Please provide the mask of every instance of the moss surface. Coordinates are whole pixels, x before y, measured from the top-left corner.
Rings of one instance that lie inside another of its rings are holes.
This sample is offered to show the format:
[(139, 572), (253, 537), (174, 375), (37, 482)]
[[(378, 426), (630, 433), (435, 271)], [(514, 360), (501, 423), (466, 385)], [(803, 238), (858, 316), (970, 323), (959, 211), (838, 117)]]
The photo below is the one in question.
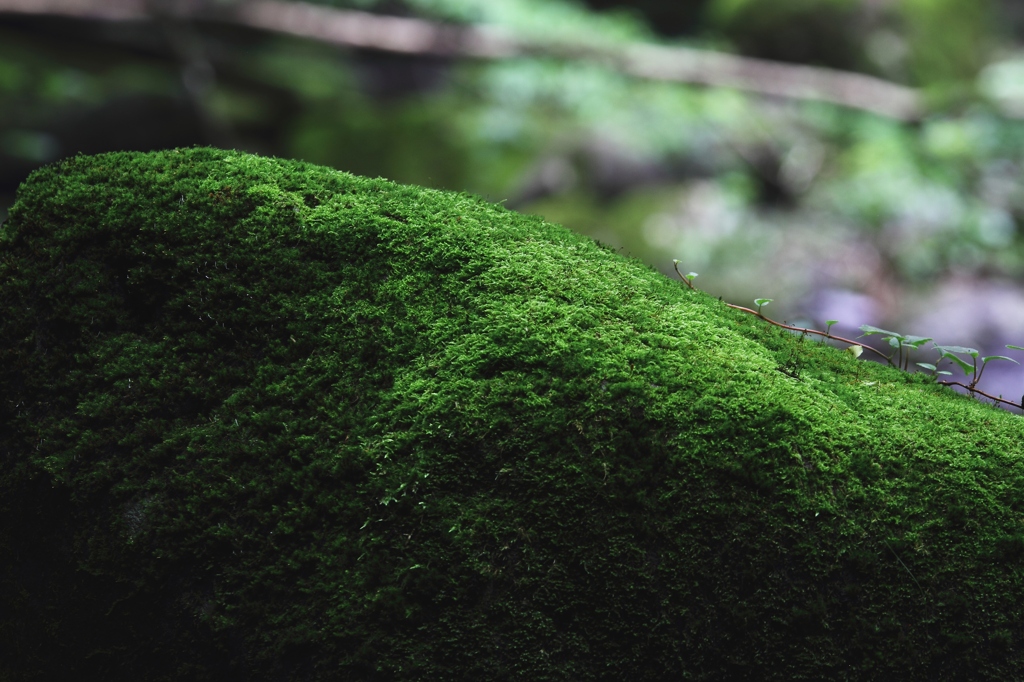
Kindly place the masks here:
[(789, 335), (560, 227), (465, 196), (371, 180), (316, 166), (211, 149), (73, 158), (38, 171), (23, 185), (0, 242), (0, 543), (0, 679), (202, 680), (584, 680), (1019, 679), (1024, 676), (1024, 420), (923, 381)]

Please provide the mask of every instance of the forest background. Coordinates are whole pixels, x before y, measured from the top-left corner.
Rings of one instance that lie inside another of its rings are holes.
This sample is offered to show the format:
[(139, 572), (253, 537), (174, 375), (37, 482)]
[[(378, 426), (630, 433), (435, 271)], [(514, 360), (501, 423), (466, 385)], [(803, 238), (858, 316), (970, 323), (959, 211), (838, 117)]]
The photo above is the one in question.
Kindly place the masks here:
[[(519, 211), (537, 214), (608, 243), (672, 276), (674, 258), (705, 292), (749, 307), (755, 298), (775, 299), (765, 312), (780, 320), (821, 329), (835, 318), (834, 334), (857, 336), (862, 323), (1003, 355), (1005, 344), (1024, 345), (1024, 2), (1004, 0), (376, 0), (0, 0), (0, 221), (13, 201), (15, 189), (34, 167), (77, 153), (211, 145), (315, 162), (351, 172), (437, 188), (471, 192)], [(1024, 392), (1024, 368), (1005, 362), (990, 366), (980, 388), (1018, 402)], [(929, 343), (913, 359), (936, 362)]]

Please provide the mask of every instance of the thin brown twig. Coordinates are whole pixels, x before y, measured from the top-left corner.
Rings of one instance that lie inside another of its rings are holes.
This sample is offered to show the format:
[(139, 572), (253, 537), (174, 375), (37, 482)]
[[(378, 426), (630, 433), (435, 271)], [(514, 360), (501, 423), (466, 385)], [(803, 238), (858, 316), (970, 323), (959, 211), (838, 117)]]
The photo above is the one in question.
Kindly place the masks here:
[[(790, 330), (794, 331), (822, 336), (829, 339), (833, 339), (853, 346), (857, 346), (875, 353), (884, 359), (891, 365), (893, 365), (891, 357), (885, 355), (872, 347), (853, 340), (812, 329), (796, 327), (770, 319), (758, 311), (726, 302), (725, 305), (730, 308), (742, 311), (755, 316), (773, 325)], [(682, 280), (688, 285), (691, 290), (697, 291), (697, 289), (692, 283), (688, 277), (682, 275), (678, 268), (678, 261), (672, 265)]]
[(972, 395), (976, 393), (997, 402), (1005, 404), (1024, 410), (1024, 398), (1021, 403), (1016, 403), (1004, 399), (1000, 397), (993, 396), (977, 388), (975, 384), (964, 384), (960, 382), (942, 380), (937, 383), (948, 386), (960, 386), (968, 390)]
[(806, 328), (801, 328), (793, 326), (770, 319), (758, 311), (729, 303), (725, 303), (726, 306), (738, 310), (749, 313), (773, 325), (790, 330), (805, 333), (819, 335), (829, 339), (832, 339), (871, 351), (883, 358), (891, 365), (893, 365), (891, 358), (872, 347), (853, 340), (848, 339), (817, 330)]
[[(833, 339), (869, 350), (883, 358), (892, 366), (900, 367), (892, 362), (891, 357), (885, 355), (876, 349), (858, 342), (817, 330), (797, 327), (775, 321), (752, 309), (724, 302), (727, 307), (745, 312), (755, 316), (773, 325), (797, 332), (820, 335), (826, 338)], [(948, 386), (959, 386), (965, 388), (972, 395), (979, 394), (991, 400), (1024, 410), (1024, 397), (1020, 404), (994, 396), (975, 387), (981, 375), (975, 371), (975, 380), (968, 384), (955, 381), (937, 381), (938, 384)], [(678, 262), (674, 262), (673, 266), (676, 272), (691, 290), (698, 291), (689, 278), (683, 275), (678, 268)]]

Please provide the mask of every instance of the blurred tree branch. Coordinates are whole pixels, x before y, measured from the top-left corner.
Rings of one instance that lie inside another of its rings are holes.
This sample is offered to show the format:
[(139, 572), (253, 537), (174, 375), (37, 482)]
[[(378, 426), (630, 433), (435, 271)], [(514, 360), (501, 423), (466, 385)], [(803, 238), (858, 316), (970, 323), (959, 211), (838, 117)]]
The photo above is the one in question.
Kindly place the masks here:
[(522, 38), (495, 27), (446, 24), (422, 19), (388, 16), (282, 0), (77, 0), (0, 0), (0, 14), (52, 15), (104, 21), (148, 21), (168, 16), (178, 19), (227, 23), (301, 37), (341, 46), (411, 54), (496, 59), (525, 55), (547, 55), (561, 58), (592, 60), (639, 78), (736, 89), (781, 98), (822, 101), (905, 121), (917, 120), (922, 114), (921, 98), (917, 90), (866, 75), (814, 67), (747, 58), (724, 53), (680, 47), (635, 43), (625, 45), (546, 42)]

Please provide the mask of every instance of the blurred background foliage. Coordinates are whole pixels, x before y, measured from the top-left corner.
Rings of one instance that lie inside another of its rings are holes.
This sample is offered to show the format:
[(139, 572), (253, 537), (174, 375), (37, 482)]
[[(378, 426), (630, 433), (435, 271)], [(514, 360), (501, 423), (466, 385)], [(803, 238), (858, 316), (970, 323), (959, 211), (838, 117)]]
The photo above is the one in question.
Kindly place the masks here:
[[(5, 12), (0, 0), (0, 219), (13, 201), (15, 187), (35, 167), (74, 153), (205, 144), (302, 159), (357, 173), (439, 188), (469, 191), (588, 234), (671, 275), (673, 258), (708, 292), (739, 304), (770, 296), (775, 318), (823, 327), (826, 319), (840, 319), (835, 332), (855, 335), (863, 323), (994, 351), (1006, 343), (1024, 344), (1024, 184), (1024, 4), (1013, 0), (467, 0), (320, 0), (327, 6), (464, 24), (495, 26), (533, 41), (678, 45), (865, 74), (919, 89), (927, 108), (921, 119), (908, 122), (818, 102), (765, 97), (729, 89), (640, 80), (595, 59), (561, 59), (541, 53), (494, 60), (399, 54), (337, 46), (221, 23), (174, 20), (122, 22)], [(989, 390), (1017, 399), (1024, 391), (1024, 376), (1007, 362), (999, 376), (994, 365), (985, 376)], [(248, 0), (207, 0), (227, 6)]]

